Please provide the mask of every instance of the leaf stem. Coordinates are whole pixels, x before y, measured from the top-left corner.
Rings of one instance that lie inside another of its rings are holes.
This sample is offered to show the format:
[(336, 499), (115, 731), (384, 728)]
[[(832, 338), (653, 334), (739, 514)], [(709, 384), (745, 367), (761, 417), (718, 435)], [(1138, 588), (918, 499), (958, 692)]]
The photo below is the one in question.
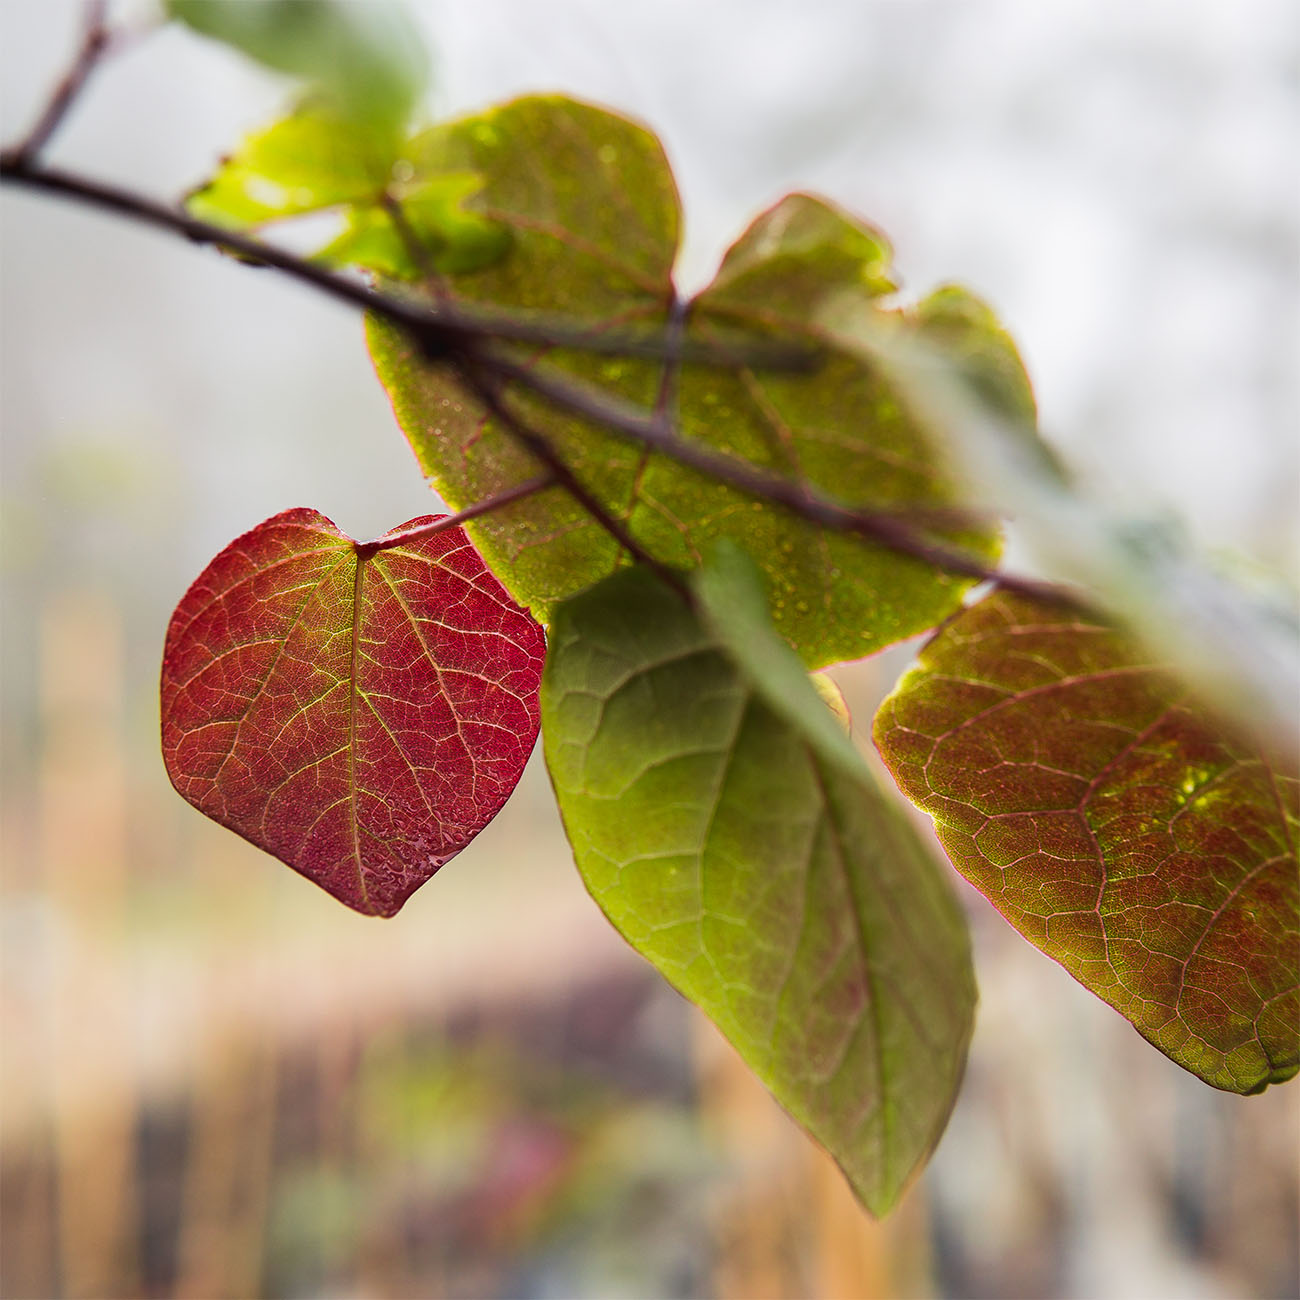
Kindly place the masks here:
[(665, 357), (654, 409), (655, 417), (670, 428), (677, 399), (681, 365), (681, 352), (689, 309), (689, 303), (681, 298), (674, 289), (665, 332)]
[(395, 230), (435, 296), (441, 299), (445, 296), (446, 290), (442, 278), (433, 263), (430, 251), (411, 223), (401, 202), (386, 189), (381, 196), (380, 203), (392, 222)]
[(546, 473), (494, 494), (460, 511), (425, 524), (413, 526), (369, 541), (354, 544), (358, 557), (364, 560), (376, 553), (410, 543), (458, 526), (557, 485), (557, 478), (551, 473)]

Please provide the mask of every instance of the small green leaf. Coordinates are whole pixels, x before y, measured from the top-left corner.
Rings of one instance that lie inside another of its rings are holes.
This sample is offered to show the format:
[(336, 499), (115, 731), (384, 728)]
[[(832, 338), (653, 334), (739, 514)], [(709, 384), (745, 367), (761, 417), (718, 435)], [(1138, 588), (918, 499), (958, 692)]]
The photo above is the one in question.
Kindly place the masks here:
[[(837, 349), (816, 320), (821, 301), (845, 293), (893, 320), (877, 300), (892, 290), (889, 246), (882, 236), (819, 199), (794, 194), (757, 219), (729, 252), (714, 283), (689, 305), (687, 337), (727, 355), (757, 341), (828, 347), (826, 361), (813, 376), (688, 364), (676, 384), (679, 424), (686, 437), (798, 482), (807, 482), (848, 505), (907, 512), (944, 510), (957, 498), (920, 428), (908, 418), (887, 385), (854, 351)], [(680, 226), (676, 190), (658, 141), (637, 125), (597, 108), (554, 97), (530, 97), (439, 130), (440, 166), (480, 172), (485, 188), (470, 204), (512, 230), (512, 251), (489, 271), (453, 280), (453, 293), (492, 306), (567, 318), (596, 332), (615, 330), (661, 334), (674, 296), (671, 275)], [(719, 537), (739, 539), (762, 569), (777, 627), (810, 667), (853, 658), (930, 627), (954, 610), (970, 583), (862, 541), (825, 532), (519, 394), (519, 407), (646, 550), (670, 565), (690, 568)], [(533, 476), (539, 468), (459, 385), (449, 368), (427, 365), (402, 335), (373, 319), (368, 330), (376, 368), (421, 463), (446, 501), (459, 507)], [(552, 604), (610, 574), (623, 562), (616, 544), (562, 493), (471, 524), (475, 541), (516, 598), (545, 619)], [(554, 349), (535, 359), (647, 409), (654, 405), (661, 381), (657, 364)], [(933, 534), (986, 561), (998, 553), (993, 530), (944, 528)], [(1020, 404), (1033, 406), (1020, 371)]]
[(904, 793), (930, 815), (953, 863), (1022, 934), (1130, 1020), (1141, 1034), (1172, 1059), (1218, 1088), (1249, 1094), (1300, 1070), (1300, 868), (1295, 847), (1300, 826), (1300, 772), (1235, 736), (1200, 707), (1183, 686), (1128, 637), (1075, 609), (998, 592), (954, 618), (929, 644), (876, 717), (876, 742)]
[(331, 0), (165, 0), (168, 14), (198, 32), (225, 43), (274, 70), (300, 78), (320, 91), (340, 114), (357, 124), (401, 134), (428, 82), (428, 58), (420, 34), (401, 6), (373, 0), (367, 3), (336, 3)]
[(319, 99), (304, 101), (290, 116), (247, 138), (235, 154), (224, 160), (214, 178), (188, 195), (187, 206), (196, 217), (219, 224), (245, 229), (324, 210), (339, 210), (345, 223), (342, 232), (315, 255), (333, 265), (355, 265), (389, 279), (421, 280), (431, 271), (463, 273), (483, 268), (505, 255), (510, 237), (506, 228), (466, 206), (483, 184), (477, 173), (460, 170), (439, 170), (424, 133), (410, 140), (352, 121)]
[(695, 614), (679, 596), (640, 568), (624, 571), (556, 608), (541, 692), (546, 758), (576, 860), (587, 887), (621, 934), (717, 1023), (785, 1107), (835, 1156), (864, 1204), (875, 1213), (887, 1211), (942, 1133), (962, 1072), (976, 997), (964, 921), (949, 886), (899, 810), (886, 800), (791, 651), (772, 630), (757, 573), (743, 556), (722, 550), (697, 576)]
[(762, 214), (729, 249), (712, 284), (703, 292), (697, 305), (717, 314), (734, 314), (746, 320), (779, 323), (810, 320), (809, 309), (831, 290), (859, 292), (868, 300), (893, 293), (897, 287), (892, 276), (893, 251), (885, 236), (824, 200), (796, 192)]
[(915, 314), (920, 339), (942, 349), (948, 361), (965, 372), (973, 388), (992, 406), (1021, 428), (1033, 433), (1037, 426), (1037, 409), (1027, 375), (1014, 343), (989, 307), (960, 285), (944, 285), (927, 295), (917, 306)]
[(350, 204), (376, 205), (391, 180), (398, 149), (395, 139), (355, 123), (319, 101), (308, 100), (289, 116), (246, 138), (235, 154), (225, 160), (213, 179), (187, 196), (187, 208), (200, 219), (239, 227), (256, 225)]

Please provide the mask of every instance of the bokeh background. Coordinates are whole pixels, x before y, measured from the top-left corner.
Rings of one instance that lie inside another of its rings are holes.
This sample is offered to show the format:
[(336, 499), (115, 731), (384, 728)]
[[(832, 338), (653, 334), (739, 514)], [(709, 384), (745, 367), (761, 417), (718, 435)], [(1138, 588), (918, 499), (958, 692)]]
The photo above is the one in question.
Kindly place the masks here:
[[(360, 537), (430, 509), (429, 496), (370, 369), (356, 318), (264, 273), (100, 215), (6, 192), (2, 244), (3, 786), (0, 1288), (7, 1297), (95, 1296), (1285, 1297), (1298, 1294), (1297, 1084), (1245, 1100), (1211, 1091), (1161, 1057), (966, 890), (983, 999), (966, 1084), (934, 1164), (883, 1225), (861, 1217), (834, 1173), (697, 1015), (619, 941), (581, 889), (537, 763), (499, 819), (389, 923), (361, 918), (186, 807), (170, 790), (157, 753), (156, 667), (168, 614), (194, 575), (234, 535), (282, 508), (311, 504)], [(1296, 580), (1300, 13), (1290, 0), (1021, 0), (660, 0), (654, 5), (578, 0), (425, 0), (414, 5), (436, 51), (435, 113), (467, 111), (520, 91), (561, 89), (643, 117), (663, 135), (686, 202), (682, 287), (700, 284), (745, 221), (790, 188), (818, 189), (887, 230), (911, 290), (958, 278), (990, 298), (1023, 346), (1049, 435), (1100, 497), (1136, 514), (1180, 521), (1197, 544)], [(171, 198), (202, 178), (217, 154), (279, 111), (286, 89), (226, 52), (177, 30), (144, 37), (101, 72), (52, 151), (58, 162)], [(0, 0), (3, 140), (25, 129), (76, 41), (73, 0)], [(839, 674), (860, 729), (915, 647), (904, 647)]]

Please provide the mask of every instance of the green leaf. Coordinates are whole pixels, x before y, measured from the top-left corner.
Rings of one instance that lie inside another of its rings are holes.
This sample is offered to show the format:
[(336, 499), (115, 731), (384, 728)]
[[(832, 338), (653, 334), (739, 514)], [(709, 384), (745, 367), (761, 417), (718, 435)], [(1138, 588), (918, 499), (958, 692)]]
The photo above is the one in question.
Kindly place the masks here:
[(990, 408), (1000, 413), (1010, 427), (1020, 433), (1022, 444), (1043, 455), (1051, 456), (1050, 448), (1037, 437), (1037, 410), (1029, 379), (1013, 341), (988, 305), (960, 285), (943, 285), (921, 300), (914, 311), (918, 339), (939, 351), (949, 365), (964, 375), (970, 386)]
[(400, 141), (354, 122), (317, 100), (302, 103), (291, 115), (246, 138), (236, 153), (225, 159), (213, 179), (187, 196), (187, 208), (201, 219), (236, 226), (250, 226), (351, 204), (377, 204), (391, 181)]
[(428, 82), (428, 57), (418, 30), (401, 6), (372, 0), (367, 3), (335, 3), (330, 0), (165, 0), (168, 14), (198, 32), (225, 43), (274, 70), (302, 79), (320, 91), (340, 114), (359, 125), (401, 134)]
[[(248, 137), (211, 180), (188, 195), (187, 208), (201, 219), (238, 228), (254, 227), (315, 212), (339, 209), (344, 219), (344, 230), (315, 256), (334, 265), (356, 265), (390, 279), (420, 280), (432, 271), (466, 273), (500, 260), (509, 246), (509, 233), (499, 224), (465, 206), (482, 185), (474, 172), (438, 169), (437, 153), (429, 148), (430, 131), (408, 140), (353, 121), (318, 100), (307, 100), (288, 117)], [(398, 227), (392, 208), (398, 208), (406, 229)]]
[[(484, 187), (473, 206), (511, 231), (511, 251), (497, 265), (452, 283), (457, 297), (522, 313), (559, 313), (596, 331), (622, 326), (661, 327), (672, 297), (671, 268), (676, 255), (680, 216), (677, 192), (660, 144), (649, 132), (625, 118), (558, 96), (529, 96), (428, 132), (425, 157), (443, 170), (469, 170), (484, 176)], [(539, 466), (484, 413), (447, 367), (426, 365), (406, 337), (373, 316), (366, 321), (372, 358), (420, 464), (446, 502), (457, 509), (538, 474)], [(543, 620), (552, 604), (612, 573), (620, 561), (618, 548), (581, 508), (563, 493), (550, 493), (469, 525), (475, 544), (513, 595)], [(526, 408), (588, 487), (621, 516), (630, 510), (640, 459), (637, 449), (579, 423)], [(563, 353), (565, 372), (604, 385), (643, 406), (653, 402), (659, 375), (650, 363)]]
[(929, 644), (876, 717), (876, 742), (903, 792), (930, 815), (953, 863), (1022, 934), (1130, 1020), (1162, 1052), (1215, 1087), (1249, 1094), (1300, 1070), (1300, 874), (1295, 847), (1300, 826), (1300, 772), (1239, 738), (1201, 708), (1182, 685), (1125, 635), (1077, 610), (998, 592), (954, 618)]
[(578, 866), (590, 892), (622, 935), (717, 1023), (776, 1097), (836, 1158), (867, 1208), (883, 1214), (933, 1147), (946, 1122), (963, 1069), (975, 998), (965, 924), (948, 884), (899, 810), (887, 801), (794, 655), (771, 628), (757, 574), (744, 556), (724, 550), (696, 577), (697, 612), (642, 568), (626, 570), (556, 607), (541, 691), (546, 760)]
[[(671, 272), (678, 242), (679, 208), (671, 173), (656, 138), (617, 115), (557, 97), (529, 97), (444, 128), (442, 165), (483, 174), (484, 190), (470, 203), (512, 230), (512, 251), (489, 271), (453, 280), (453, 293), (474, 301), (568, 320), (596, 331), (662, 331), (674, 296)], [(859, 540), (825, 532), (521, 395), (518, 407), (646, 549), (669, 565), (690, 568), (718, 537), (740, 539), (762, 569), (777, 627), (811, 667), (856, 657), (932, 626), (956, 608), (969, 583)], [(908, 511), (947, 508), (957, 496), (918, 425), (907, 417), (888, 386), (857, 353), (832, 346), (822, 367), (813, 375), (687, 364), (678, 379), (677, 411), (684, 436), (796, 481), (809, 482), (847, 505)], [(687, 338), (726, 352), (760, 341), (828, 344), (817, 315), (822, 300), (846, 294), (889, 319), (904, 319), (878, 302), (893, 287), (884, 237), (819, 199), (793, 194), (757, 220), (730, 251), (714, 283), (689, 305)], [(405, 337), (373, 319), (368, 326), (375, 366), (421, 464), (447, 502), (459, 507), (533, 476), (539, 468), (457, 383), (449, 368), (425, 364)], [(563, 494), (555, 493), (471, 524), (476, 543), (515, 597), (544, 619), (553, 604), (610, 574), (622, 563), (617, 546)], [(661, 387), (658, 364), (554, 349), (534, 359), (649, 409)], [(947, 531), (935, 534), (988, 561), (998, 552), (992, 531)], [(1019, 401), (1033, 407), (1021, 370)]]

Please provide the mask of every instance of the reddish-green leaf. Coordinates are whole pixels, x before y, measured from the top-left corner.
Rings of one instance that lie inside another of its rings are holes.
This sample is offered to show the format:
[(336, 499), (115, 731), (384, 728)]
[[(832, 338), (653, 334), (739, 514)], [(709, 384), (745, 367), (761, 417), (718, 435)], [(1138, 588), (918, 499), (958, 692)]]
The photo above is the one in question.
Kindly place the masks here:
[(1300, 775), (1243, 741), (1205, 714), (1182, 686), (1124, 635), (1081, 612), (999, 592), (960, 614), (932, 640), (877, 716), (876, 741), (905, 794), (931, 815), (952, 861), (1021, 933), (1124, 1015), (1161, 1051), (1214, 1086), (1246, 1094), (1291, 1077), (1300, 1069), (1300, 884), (1296, 846), (1300, 820)]
[[(387, 917), (495, 816), (514, 788), (536, 740), (544, 639), (540, 627), (507, 596), (458, 526), (385, 545), (355, 543), (314, 510), (296, 509), (268, 519), (222, 551), (187, 592), (170, 621), (162, 671), (162, 750), (173, 785), (194, 807), (268, 851), (357, 911)], [(436, 522), (426, 516), (387, 536)]]

